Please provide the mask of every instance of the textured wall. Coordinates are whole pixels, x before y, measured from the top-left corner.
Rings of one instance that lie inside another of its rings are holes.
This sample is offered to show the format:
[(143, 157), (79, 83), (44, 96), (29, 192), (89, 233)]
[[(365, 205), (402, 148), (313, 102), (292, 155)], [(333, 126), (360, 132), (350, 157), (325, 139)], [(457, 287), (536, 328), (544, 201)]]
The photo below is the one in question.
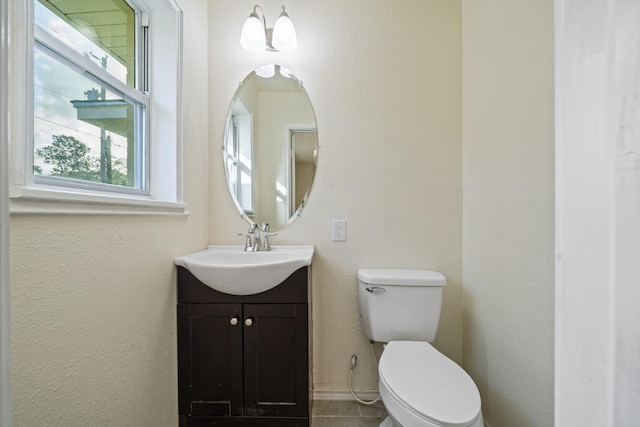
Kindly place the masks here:
[(206, 102), (201, 95), (206, 85), (206, 40), (200, 36), (206, 33), (206, 1), (191, 0), (183, 2), (185, 14), (184, 72), (186, 76), (184, 88), (184, 177), (185, 197), (191, 215), (142, 217), (124, 216), (12, 216), (11, 221), (11, 293), (14, 426), (177, 426), (177, 391), (174, 257), (203, 248), (207, 241), (207, 187)]
[[(377, 389), (377, 381), (368, 341), (359, 327), (356, 270), (365, 267), (431, 268), (443, 272), (450, 282), (445, 290), (442, 317), (436, 346), (459, 363), (462, 355), (461, 222), (461, 37), (459, 2), (444, 0), (388, 2), (363, 0), (312, 2), (300, 0), (286, 2), (287, 10), (298, 30), (299, 46), (295, 53), (249, 53), (239, 47), (240, 30), (254, 3), (209, 0), (211, 192), (212, 197), (210, 239), (214, 243), (242, 243), (236, 235), (248, 227), (238, 215), (227, 192), (220, 151), (225, 114), (238, 83), (255, 67), (270, 62), (282, 63), (303, 81), (316, 113), (320, 148), (318, 171), (310, 201), (299, 220), (272, 240), (274, 244), (313, 244), (316, 248), (313, 270), (313, 332), (314, 356), (313, 379), (315, 389), (346, 391), (350, 354), (357, 353), (360, 362), (354, 381), (356, 388)], [(331, 243), (331, 219), (347, 219), (347, 242)], [(283, 2), (270, 0), (259, 3), (265, 10), (268, 26), (272, 26)]]
[[(321, 145), (318, 174), (310, 201), (301, 218), (273, 239), (274, 243), (310, 243), (317, 247), (313, 271), (314, 385), (317, 390), (346, 390), (350, 354), (360, 355), (355, 388), (375, 389), (376, 378), (367, 341), (358, 324), (355, 272), (360, 267), (406, 267), (439, 269), (449, 278), (436, 346), (459, 363), (463, 357), (462, 270), (462, 182), (464, 158), (465, 196), (465, 366), (481, 388), (485, 414), (492, 427), (551, 425), (553, 331), (552, 252), (552, 2), (529, 4), (523, 1), (463, 2), (445, 0), (288, 2), (286, 6), (298, 29), (299, 49), (292, 54), (243, 52), (238, 42), (241, 25), (255, 3), (214, 0), (185, 0), (185, 181), (186, 198), (192, 213), (190, 217), (12, 217), (12, 288), (15, 425), (108, 425), (155, 426), (176, 424), (175, 334), (173, 257), (203, 247), (205, 243), (242, 243), (235, 233), (247, 230), (227, 193), (220, 152), (227, 108), (239, 82), (255, 67), (274, 61), (286, 66), (303, 80), (315, 109)], [(347, 219), (347, 242), (330, 242), (330, 221), (335, 218)], [(282, 2), (262, 1), (271, 27)], [(462, 122), (462, 86), (465, 104)]]
[(554, 213), (553, 76), (553, 1), (495, 0), (480, 2), (463, 0), (463, 58), (464, 116), (463, 161), (464, 191), (464, 365), (478, 385), (482, 396), (485, 419), (493, 427), (547, 427), (553, 425)]

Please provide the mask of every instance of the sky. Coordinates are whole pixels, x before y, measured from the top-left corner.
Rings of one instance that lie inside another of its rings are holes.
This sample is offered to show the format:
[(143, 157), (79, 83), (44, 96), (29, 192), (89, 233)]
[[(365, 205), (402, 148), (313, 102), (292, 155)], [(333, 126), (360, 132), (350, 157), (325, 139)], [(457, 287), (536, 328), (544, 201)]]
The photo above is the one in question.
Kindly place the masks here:
[[(101, 90), (100, 84), (86, 76), (82, 75), (68, 64), (64, 63), (54, 54), (37, 44), (34, 50), (34, 150), (51, 143), (53, 135), (67, 135), (75, 137), (89, 146), (91, 156), (100, 158), (100, 127), (76, 119), (77, 112), (70, 101), (86, 99), (85, 92), (92, 89)], [(107, 55), (107, 71), (125, 83), (127, 68), (104, 51), (82, 34), (47, 9), (38, 2), (34, 2), (35, 6), (34, 16), (35, 24), (41, 27), (56, 38), (71, 46), (78, 52), (100, 64), (103, 56)], [(112, 159), (120, 158), (126, 165), (127, 149), (127, 139), (112, 132)], [(39, 166), (43, 175), (49, 175), (54, 166), (45, 164), (41, 158), (34, 154), (34, 165)], [(105, 99), (123, 99), (116, 94), (107, 90)]]

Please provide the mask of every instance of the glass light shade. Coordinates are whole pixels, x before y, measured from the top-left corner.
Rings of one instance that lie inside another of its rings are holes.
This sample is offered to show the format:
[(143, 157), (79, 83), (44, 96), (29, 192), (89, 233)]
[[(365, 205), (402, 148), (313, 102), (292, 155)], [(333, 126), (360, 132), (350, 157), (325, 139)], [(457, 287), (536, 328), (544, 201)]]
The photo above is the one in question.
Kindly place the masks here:
[(256, 15), (252, 14), (245, 22), (242, 28), (240, 43), (242, 47), (249, 51), (254, 52), (264, 51), (266, 48), (266, 38), (265, 29), (262, 23)]
[(272, 40), (272, 44), (275, 49), (282, 52), (295, 50), (297, 47), (297, 40), (296, 31), (293, 23), (286, 13), (283, 12), (277, 20), (273, 29)]
[(256, 75), (263, 78), (270, 78), (274, 76), (275, 74), (275, 70), (276, 66), (273, 64), (270, 64), (262, 66), (255, 70)]
[(286, 78), (290, 79), (294, 77), (293, 73), (291, 71), (284, 67), (280, 66), (279, 69), (280, 75)]

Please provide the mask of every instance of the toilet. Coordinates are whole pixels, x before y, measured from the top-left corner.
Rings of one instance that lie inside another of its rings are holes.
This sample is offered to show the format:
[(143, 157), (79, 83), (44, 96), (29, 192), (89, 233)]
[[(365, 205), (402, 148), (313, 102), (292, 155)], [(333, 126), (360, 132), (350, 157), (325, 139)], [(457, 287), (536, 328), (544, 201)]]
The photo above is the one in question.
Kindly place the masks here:
[(378, 269), (360, 269), (357, 273), (360, 316), (364, 332), (371, 340), (386, 343), (378, 366), (380, 395), (389, 416), (382, 422), (381, 427), (483, 427), (480, 395), (476, 385), (470, 377), (461, 367), (441, 353), (430, 344), (435, 337), (440, 317), (443, 288), (447, 281), (440, 272), (425, 270)]

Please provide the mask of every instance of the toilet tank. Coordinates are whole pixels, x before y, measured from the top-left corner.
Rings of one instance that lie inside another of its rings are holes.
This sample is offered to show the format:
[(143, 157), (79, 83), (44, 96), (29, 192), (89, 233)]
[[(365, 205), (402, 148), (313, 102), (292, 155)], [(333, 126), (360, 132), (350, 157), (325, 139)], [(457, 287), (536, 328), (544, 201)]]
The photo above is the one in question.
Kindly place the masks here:
[(378, 269), (360, 269), (357, 274), (358, 280), (359, 307), (362, 326), (366, 335), (372, 340), (379, 342), (402, 341), (423, 341), (432, 342), (435, 337), (441, 312), (442, 292), (446, 282), (445, 276), (436, 271), (424, 270)]

